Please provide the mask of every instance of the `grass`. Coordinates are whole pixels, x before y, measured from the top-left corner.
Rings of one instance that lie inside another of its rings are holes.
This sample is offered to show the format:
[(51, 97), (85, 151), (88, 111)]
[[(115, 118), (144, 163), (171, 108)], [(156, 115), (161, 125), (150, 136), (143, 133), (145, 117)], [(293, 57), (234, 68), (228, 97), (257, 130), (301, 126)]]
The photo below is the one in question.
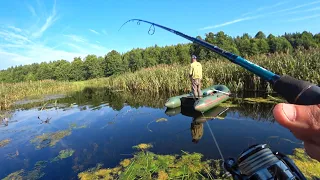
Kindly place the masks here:
[[(0, 110), (5, 110), (11, 108), (17, 100), (21, 100), (27, 98), (40, 98), (46, 95), (53, 94), (70, 93), (82, 90), (86, 88), (107, 88), (115, 90), (124, 90), (133, 92), (140, 91), (156, 94), (162, 93), (173, 94), (184, 92), (190, 92), (190, 82), (188, 75), (189, 65), (159, 65), (154, 67), (143, 69), (133, 73), (127, 73), (106, 78), (94, 79), (86, 81), (74, 82), (59, 82), (51, 80), (38, 81), (34, 82), (8, 83), (2, 83), (0, 86)], [(287, 74), (299, 79), (310, 81), (316, 84), (320, 84), (320, 75), (317, 70), (320, 69), (320, 48), (309, 50), (298, 50), (292, 54), (284, 54), (260, 55), (249, 58), (249, 60), (278, 74), (282, 75)], [(203, 66), (203, 87), (207, 87), (213, 84), (223, 84), (228, 86), (232, 92), (248, 90), (257, 91), (266, 91), (271, 92), (271, 88), (267, 83), (251, 73), (225, 59), (221, 58), (216, 60), (201, 62)]]

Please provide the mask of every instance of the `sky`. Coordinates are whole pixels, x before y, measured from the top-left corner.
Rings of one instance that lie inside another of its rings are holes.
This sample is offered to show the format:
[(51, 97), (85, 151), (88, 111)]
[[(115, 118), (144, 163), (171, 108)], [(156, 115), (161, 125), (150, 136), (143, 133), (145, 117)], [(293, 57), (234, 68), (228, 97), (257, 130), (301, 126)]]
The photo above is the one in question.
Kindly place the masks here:
[(129, 19), (136, 18), (146, 20), (166, 26), (194, 37), (199, 35), (204, 37), (206, 33), (222, 31), (233, 37), (247, 33), (253, 36), (260, 30), (267, 34), (281, 35), (285, 33), (308, 31), (314, 33), (319, 33), (320, 27), (320, 0), (286, 0), (282, 1), (276, 0), (263, 1), (253, 0), (208, 0), (196, 1), (186, 0), (182, 1), (166, 0), (157, 1), (143, 0), (136, 1), (124, 0), (76, 0), (16, 0), (12, 1), (0, 0), (0, 69), (5, 69), (12, 66), (52, 61), (63, 59), (70, 61), (75, 57), (83, 58), (89, 54), (94, 54), (98, 56), (103, 56), (112, 50), (124, 53), (134, 48), (143, 48), (156, 45), (163, 46), (190, 42), (181, 37), (156, 27), (154, 35), (148, 35), (150, 25), (143, 23), (138, 24), (133, 22), (128, 23), (120, 30), (121, 25)]

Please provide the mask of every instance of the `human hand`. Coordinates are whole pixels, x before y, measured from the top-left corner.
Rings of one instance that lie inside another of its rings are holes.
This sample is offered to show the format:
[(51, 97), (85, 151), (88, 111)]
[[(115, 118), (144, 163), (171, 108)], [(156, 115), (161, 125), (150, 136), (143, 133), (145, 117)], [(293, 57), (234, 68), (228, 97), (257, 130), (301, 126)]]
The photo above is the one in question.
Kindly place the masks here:
[(289, 129), (294, 135), (296, 137), (304, 142), (304, 146), (307, 153), (311, 158), (317, 159), (320, 163), (320, 105), (308, 105), (310, 106), (298, 105), (281, 103), (277, 104), (273, 110), (273, 114), (277, 122), (283, 126)]

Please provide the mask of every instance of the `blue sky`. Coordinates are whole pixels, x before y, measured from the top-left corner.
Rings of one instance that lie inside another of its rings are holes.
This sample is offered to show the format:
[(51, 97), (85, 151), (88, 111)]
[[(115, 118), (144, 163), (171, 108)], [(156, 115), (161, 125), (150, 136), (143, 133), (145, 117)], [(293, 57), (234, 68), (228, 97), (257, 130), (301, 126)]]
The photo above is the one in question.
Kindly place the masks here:
[(265, 1), (249, 0), (243, 1), (233, 0), (175, 1), (171, 0), (153, 1), (141, 0), (137, 1), (121, 0), (96, 0), (92, 1), (86, 0), (17, 0), (11, 1), (1, 0), (0, 5), (0, 69), (4, 69), (10, 66), (62, 59), (72, 61), (75, 56), (84, 57), (88, 54), (104, 55), (113, 49), (121, 52), (125, 52), (134, 48), (143, 48), (157, 44), (161, 46), (188, 42), (188, 41), (167, 31), (157, 28), (154, 35), (148, 35), (149, 25), (143, 24), (129, 23), (119, 31), (120, 26), (126, 21), (132, 18), (138, 18), (150, 21), (175, 29), (191, 36), (204, 35), (209, 32), (223, 31), (232, 36), (242, 35), (244, 32), (253, 35), (260, 30), (267, 34), (271, 33), (276, 35), (280, 35), (286, 32), (301, 32), (305, 30), (314, 33), (318, 33), (320, 28), (320, 0), (316, 1), (287, 0), (283, 1), (273, 0)]

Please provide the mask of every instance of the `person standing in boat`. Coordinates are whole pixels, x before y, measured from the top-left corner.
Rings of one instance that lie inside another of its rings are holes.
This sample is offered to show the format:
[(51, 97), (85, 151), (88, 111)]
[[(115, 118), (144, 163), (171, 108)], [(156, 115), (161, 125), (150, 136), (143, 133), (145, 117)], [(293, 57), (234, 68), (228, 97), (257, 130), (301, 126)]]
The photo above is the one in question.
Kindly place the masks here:
[(202, 96), (201, 89), (202, 71), (202, 65), (197, 61), (197, 57), (194, 55), (192, 55), (192, 60), (189, 75), (190, 78), (192, 83), (192, 90), (195, 98), (201, 98)]

